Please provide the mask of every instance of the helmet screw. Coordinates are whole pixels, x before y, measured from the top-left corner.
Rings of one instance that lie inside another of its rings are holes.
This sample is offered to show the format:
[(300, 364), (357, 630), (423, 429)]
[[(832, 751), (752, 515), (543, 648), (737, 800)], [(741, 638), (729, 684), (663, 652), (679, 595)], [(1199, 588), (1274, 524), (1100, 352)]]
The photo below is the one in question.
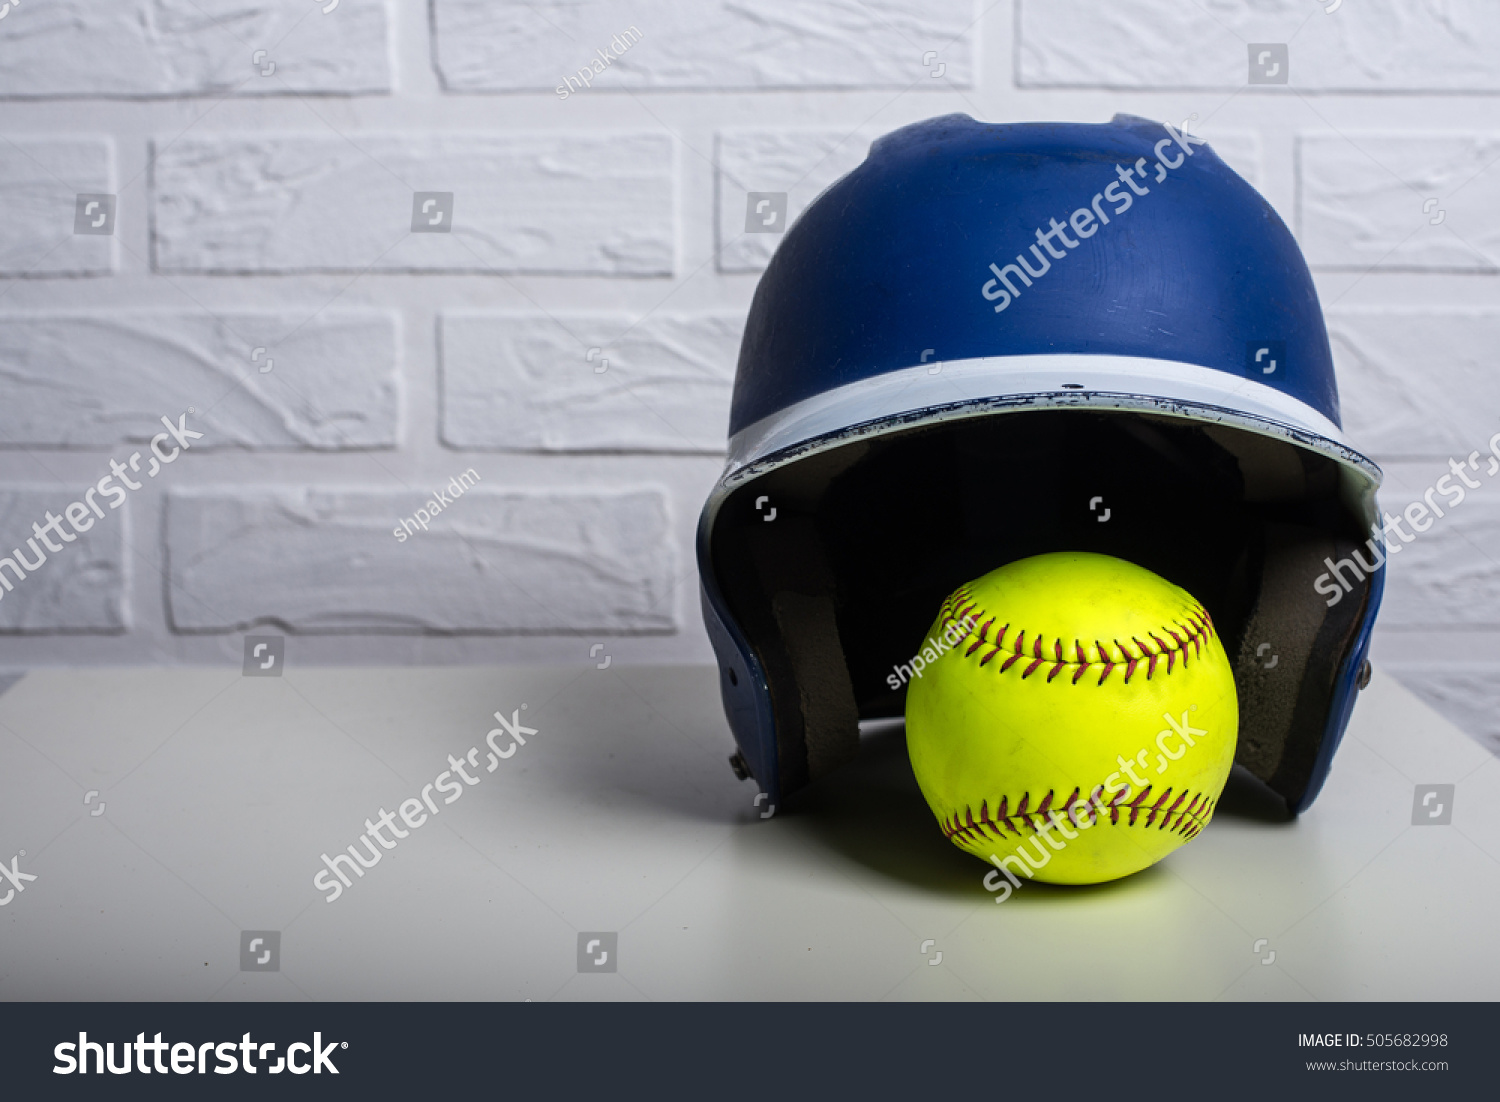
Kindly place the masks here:
[(742, 780), (750, 779), (751, 773), (747, 763), (740, 751), (737, 751), (729, 757), (729, 763), (737, 779)]

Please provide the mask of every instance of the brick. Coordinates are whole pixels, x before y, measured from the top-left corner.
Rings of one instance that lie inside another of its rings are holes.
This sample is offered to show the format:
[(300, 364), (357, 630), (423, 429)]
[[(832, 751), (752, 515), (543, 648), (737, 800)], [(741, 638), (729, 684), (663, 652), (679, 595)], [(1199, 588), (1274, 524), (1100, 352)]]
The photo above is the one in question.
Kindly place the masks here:
[(397, 444), (400, 390), (396, 358), (396, 322), (393, 314), (373, 311), (324, 311), (309, 319), (309, 309), (279, 313), (101, 313), (10, 316), (0, 320), (0, 370), (6, 381), (6, 401), (0, 404), (0, 445), (93, 449), (143, 442), (160, 430), (159, 417), (193, 408), (189, 426), (206, 434), (192, 448), (305, 449), (391, 448)]
[(717, 453), (725, 448), (730, 396), (744, 317), (707, 315), (686, 317), (650, 315), (634, 326), (626, 317), (510, 315), (454, 312), (441, 318), (443, 441), (451, 447), (513, 451), (628, 451)]
[(612, 53), (611, 39), (634, 26), (641, 37), (613, 59), (582, 94), (611, 89), (924, 88), (972, 87), (976, 13), (973, 0), (933, 0), (918, 6), (902, 0), (832, 0), (819, 4), (774, 0), (747, 5), (720, 0), (592, 0), (548, 6), (543, 14), (525, 0), (434, 0), (436, 66), (446, 88), (464, 91), (552, 91), (597, 56), (596, 50)]
[(426, 503), (439, 482), (406, 492), (361, 488), (309, 490), (290, 486), (176, 490), (168, 502), (169, 616), (175, 631), (226, 632), (264, 621), (280, 622), (296, 632), (361, 631), (517, 634), (592, 631), (619, 634), (670, 632), (677, 628), (675, 588), (680, 581), (665, 494), (654, 489), (573, 492), (557, 490), (504, 490), (485, 487), (482, 464), (474, 467), (480, 481), (436, 515), (429, 528), (398, 542), (392, 530)]
[[(336, 135), (190, 135), (156, 146), (154, 153), (155, 262), (158, 270), (235, 273), (380, 270), (671, 275), (675, 258), (674, 139), (660, 132), (625, 131), (611, 134), (418, 134), (361, 136), (356, 144)], [(411, 232), (417, 191), (454, 194), (450, 232)]]
[(379, 0), (341, 0), (333, 12), (309, 11), (310, 4), (277, 4), (261, 0), (121, 0), (105, 4), (81, 0), (53, 0), (19, 7), (0, 26), (6, 63), (0, 70), (0, 97), (103, 96), (139, 97), (217, 94), (369, 93), (390, 92), (392, 85), (387, 4)]
[[(1500, 10), (1485, 0), (1363, 0), (1345, 3), (1330, 13), (1302, 0), (1224, 0), (1208, 5), (1195, 0), (1118, 0), (1102, 5), (1090, 0), (1019, 0), (1017, 82), (1024, 87), (1167, 88), (1240, 89), (1248, 87), (1248, 43), (1287, 43), (1289, 87), (1317, 91), (1500, 91)], [(1251, 91), (1286, 91), (1273, 85)]]
[(718, 268), (727, 272), (764, 270), (783, 233), (747, 232), (748, 196), (751, 192), (787, 193), (786, 209), (781, 228), (783, 232), (822, 191), (865, 160), (872, 135), (838, 130), (747, 129), (722, 131), (717, 137)]
[(1425, 136), (1351, 132), (1346, 135), (1310, 134), (1299, 138), (1300, 196), (1299, 235), (1311, 265), (1343, 269), (1500, 271), (1500, 226), (1492, 215), (1500, 201), (1500, 134)]
[[(77, 196), (81, 193), (114, 194), (115, 182), (112, 142), (102, 139), (76, 138), (42, 139), (15, 137), (0, 139), (0, 193), (4, 198), (4, 214), (0, 221), (0, 275), (81, 275), (106, 274), (116, 269), (116, 247), (113, 235), (74, 233)], [(0, 41), (5, 27), (0, 25)]]
[[(87, 486), (7, 487), (0, 489), (0, 556), (15, 559), (17, 548), (26, 563), (37, 563), (38, 556), (25, 541), (35, 540), (43, 560), (34, 571), (21, 567), (26, 576), (18, 580), (9, 565), (0, 566), (0, 575), (12, 586), (8, 592), (0, 588), (0, 633), (74, 632), (123, 632), (129, 625), (126, 608), (127, 571), (125, 557), (128, 502), (116, 509), (109, 508), (112, 498), (96, 494), (94, 500), (105, 515), (101, 518), (90, 512), (80, 522), (93, 521), (86, 531), (78, 532), (65, 521), (59, 527), (74, 538), (67, 542), (50, 530), (46, 536), (62, 550), (49, 551), (44, 540), (35, 536), (34, 524), (46, 525), (48, 512), (61, 517), (70, 504), (83, 501)], [(100, 477), (109, 472), (105, 464)]]
[[(1390, 558), (1387, 590), (1379, 621), (1385, 628), (1482, 628), (1500, 626), (1500, 460), (1496, 460), (1496, 473), (1489, 473), (1490, 453), (1482, 443), (1476, 469), (1468, 472), (1469, 478), (1480, 483), (1478, 489), (1465, 489), (1465, 499), (1454, 505), (1436, 490), (1431, 498), (1443, 511), (1443, 517), (1417, 515), (1419, 522), (1431, 526), (1418, 534), (1405, 519), (1401, 525), (1416, 538), (1405, 544), (1398, 535), (1392, 539), (1403, 548)], [(1385, 464), (1386, 481), (1378, 497), (1384, 513), (1395, 515), (1425, 498), (1425, 492), (1451, 473), (1445, 461), (1397, 462)], [(1447, 486), (1462, 485), (1453, 477)]]
[(1345, 427), (1354, 445), (1378, 458), (1423, 456), (1444, 459), (1487, 449), (1490, 437), (1500, 429), (1500, 378), (1494, 370), (1494, 349), (1500, 346), (1500, 312), (1486, 310), (1381, 308), (1336, 309), (1328, 314), (1329, 333), (1339, 380)]

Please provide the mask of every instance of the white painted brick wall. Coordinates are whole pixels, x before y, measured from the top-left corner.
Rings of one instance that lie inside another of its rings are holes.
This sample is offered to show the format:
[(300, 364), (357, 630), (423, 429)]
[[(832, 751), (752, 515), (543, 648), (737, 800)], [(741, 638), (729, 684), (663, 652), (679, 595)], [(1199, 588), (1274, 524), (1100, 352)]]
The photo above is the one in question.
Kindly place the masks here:
[[(514, 134), (370, 135), (353, 144), (340, 135), (188, 136), (157, 142), (153, 164), (156, 263), (163, 271), (234, 273), (383, 270), (583, 273), (607, 275), (671, 275), (674, 266), (672, 135), (639, 131), (606, 135)], [(452, 193), (451, 231), (413, 233), (415, 192)]]
[(115, 189), (111, 143), (97, 138), (38, 139), (13, 135), (0, 146), (0, 195), (4, 196), (6, 215), (0, 226), (0, 276), (92, 275), (109, 273), (116, 265), (116, 252), (114, 236), (73, 234), (78, 193), (113, 193)]
[(1352, 309), (1335, 307), (1326, 316), (1340, 385), (1345, 427), (1364, 449), (1384, 457), (1458, 457), (1486, 447), (1491, 435), (1500, 430), (1500, 309)]
[(1245, 87), (1248, 44), (1279, 42), (1295, 46), (1289, 70), (1290, 85), (1302, 90), (1374, 92), (1500, 91), (1500, 71), (1494, 62), (1496, 12), (1489, 0), (1334, 0), (1205, 0), (1020, 0), (1020, 84), (1030, 87), (1083, 87), (1124, 89), (1207, 88), (1236, 91)]
[(197, 94), (373, 93), (389, 91), (392, 87), (387, 3), (382, 0), (339, 0), (335, 12), (310, 11), (310, 5), (232, 0), (49, 0), (45, 3), (18, 5), (4, 28), (5, 64), (0, 66), (0, 95), (11, 97), (98, 96), (171, 96)]
[(1302, 241), (1310, 263), (1326, 268), (1485, 271), (1500, 271), (1500, 174), (1485, 171), (1500, 158), (1500, 133), (1445, 135), (1357, 134), (1309, 134), (1299, 141), (1301, 197), (1300, 214)]
[(397, 446), (400, 382), (396, 364), (396, 316), (389, 312), (327, 310), (313, 318), (290, 309), (277, 314), (238, 314), (135, 312), (0, 315), (0, 374), (5, 388), (0, 410), (0, 438), (12, 445), (90, 450), (129, 442), (143, 443), (162, 427), (155, 420), (167, 411), (175, 415), (192, 407), (191, 426), (205, 435), (193, 448), (306, 449), (389, 448)]
[(739, 315), (680, 317), (658, 314), (634, 323), (627, 317), (513, 315), (458, 313), (440, 319), (444, 442), (452, 447), (512, 451), (620, 451), (721, 453), (727, 436), (730, 391), (744, 321)]
[[(526, 0), (434, 0), (438, 67), (447, 88), (465, 91), (553, 91), (606, 50), (612, 56), (598, 62), (598, 89), (716, 89), (905, 88), (945, 62), (945, 77), (956, 87), (969, 87), (973, 79), (972, 30), (976, 12), (974, 0), (931, 0), (917, 5), (901, 0), (762, 0), (754, 5), (717, 0), (588, 0), (540, 8)], [(641, 36), (616, 58), (612, 42), (633, 27)], [(921, 60), (929, 49), (938, 55), (929, 62)]]
[[(617, 661), (706, 660), (691, 539), (699, 507), (718, 470), (739, 333), (756, 282), (781, 235), (746, 232), (747, 192), (788, 192), (788, 220), (863, 156), (871, 139), (909, 122), (959, 110), (989, 121), (1104, 120), (1118, 112), (1191, 123), (1286, 219), (1303, 242), (1327, 310), (1350, 435), (1392, 472), (1386, 508), (1399, 509), (1500, 429), (1500, 164), (1500, 6), (1483, 0), (830, 0), (732, 4), (724, 0), (401, 0), (300, 4), (218, 0), (25, 1), (0, 20), (0, 549), (12, 547), (185, 409), (204, 437), (89, 534), (0, 600), (0, 669), (48, 663), (240, 663), (242, 631), (298, 631), (290, 660), (317, 663), (580, 661), (601, 641)], [(1500, 739), (1500, 500), (1488, 482), (1395, 559), (1375, 657), (1472, 732)], [(458, 472), (473, 467), (484, 481), (417, 536), (398, 544), (390, 530)], [(450, 233), (412, 233), (415, 191), (454, 193)], [(1248, 86), (1251, 43), (1286, 44), (1289, 84)], [(113, 234), (75, 234), (78, 194), (117, 195)], [(564, 100), (554, 89), (632, 25), (642, 36)]]
[[(408, 491), (247, 488), (174, 492), (169, 497), (166, 531), (170, 558), (170, 615), (173, 626), (184, 631), (230, 631), (268, 617), (294, 631), (428, 631), (514, 634), (576, 632), (671, 632), (679, 627), (666, 496), (654, 490), (571, 493), (499, 492), (484, 485), (483, 471), (466, 467), (446, 483), (417, 486)], [(442, 523), (401, 525), (402, 540), (391, 518), (411, 518), (424, 507)]]
[(1440, 479), (1453, 474), (1446, 461), (1398, 461), (1385, 464), (1387, 478), (1381, 498), (1382, 509), (1390, 515), (1404, 514), (1415, 503), (1422, 507), (1408, 515), (1402, 526), (1416, 537), (1390, 558), (1387, 596), (1380, 615), (1387, 628), (1425, 628), (1454, 632), (1491, 626), (1500, 603), (1500, 478), (1486, 474), (1490, 453), (1481, 441), (1477, 469), (1465, 472), (1479, 487), (1467, 488), (1453, 476), (1445, 486), (1465, 490), (1463, 499), (1443, 495), (1442, 487), (1427, 493)]
[[(47, 487), (10, 486), (0, 491), (0, 531), (5, 533), (0, 559), (0, 631), (20, 633), (43, 632), (120, 632), (129, 627), (126, 548), (129, 502), (112, 509), (108, 500), (94, 499), (104, 516), (97, 518), (78, 494), (75, 500), (83, 507), (73, 513), (83, 531), (68, 526), (66, 508), (75, 502)], [(50, 523), (52, 517), (65, 518), (60, 524)]]

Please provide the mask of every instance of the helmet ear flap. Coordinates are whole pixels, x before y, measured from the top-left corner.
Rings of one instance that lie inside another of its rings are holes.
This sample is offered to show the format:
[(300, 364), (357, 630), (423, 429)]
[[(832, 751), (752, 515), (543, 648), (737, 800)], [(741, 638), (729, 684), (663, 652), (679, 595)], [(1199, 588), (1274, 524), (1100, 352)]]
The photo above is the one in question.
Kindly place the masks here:
[[(720, 624), (718, 634), (710, 627), (722, 669), (733, 671), (732, 659), (752, 660), (759, 674), (742, 688), (725, 677), (720, 686), (748, 770), (768, 793), (772, 777), (780, 794), (793, 792), (855, 757), (859, 742), (859, 711), (839, 632), (835, 581), (827, 565), (814, 518), (817, 492), (806, 501), (792, 482), (805, 482), (813, 467), (833, 469), (825, 462), (780, 478), (774, 476), (732, 494), (713, 519), (713, 530), (700, 545), (702, 574), (722, 580), (724, 609), (744, 637), (743, 645), (734, 642), (713, 604), (705, 583), (705, 619)], [(769, 732), (763, 737), (753, 732), (762, 712)], [(759, 694), (755, 710), (739, 703)], [(734, 657), (726, 661), (726, 646)]]
[[(1232, 659), (1241, 707), (1241, 730), (1235, 760), (1283, 798), (1294, 812), (1310, 803), (1323, 781), (1317, 765), (1328, 760), (1343, 731), (1329, 727), (1329, 716), (1338, 704), (1342, 669), (1367, 619), (1376, 578), (1374, 571), (1359, 580), (1342, 598), (1331, 605), (1309, 599), (1309, 580), (1325, 572), (1327, 563), (1351, 562), (1364, 549), (1346, 539), (1300, 525), (1267, 524), (1257, 598)], [(1383, 554), (1375, 570), (1383, 570)], [(1335, 746), (1323, 745), (1331, 737)]]
[(854, 758), (859, 746), (859, 711), (839, 635), (834, 602), (828, 592), (810, 595), (787, 590), (776, 594), (772, 601), (773, 614), (780, 631), (781, 642), (793, 670), (798, 699), (797, 706), (807, 781), (813, 781)]

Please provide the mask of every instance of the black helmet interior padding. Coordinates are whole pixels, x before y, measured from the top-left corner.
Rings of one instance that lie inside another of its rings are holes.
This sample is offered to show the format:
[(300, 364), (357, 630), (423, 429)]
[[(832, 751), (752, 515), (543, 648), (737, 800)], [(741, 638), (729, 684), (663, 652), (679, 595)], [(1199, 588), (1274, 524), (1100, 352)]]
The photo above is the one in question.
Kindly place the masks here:
[(1210, 611), (1233, 665), (1241, 709), (1236, 760), (1295, 806), (1307, 788), (1337, 686), (1338, 668), (1364, 618), (1370, 583), (1363, 581), (1331, 608), (1312, 589), (1326, 558), (1346, 558), (1365, 538), (1357, 507), (1343, 495), (1337, 462), (1296, 444), (1223, 425), (1132, 412), (1031, 410), (927, 424), (850, 442), (773, 469), (737, 487), (721, 508), (709, 551), (727, 603), (766, 670), (778, 732), (778, 770), (784, 795), (815, 780), (857, 753), (860, 720), (903, 715), (905, 684), (893, 690), (886, 678), (918, 652), (944, 598), (955, 588), (1009, 562), (1048, 551), (1081, 550), (1114, 555), (1148, 568), (1192, 593)]

